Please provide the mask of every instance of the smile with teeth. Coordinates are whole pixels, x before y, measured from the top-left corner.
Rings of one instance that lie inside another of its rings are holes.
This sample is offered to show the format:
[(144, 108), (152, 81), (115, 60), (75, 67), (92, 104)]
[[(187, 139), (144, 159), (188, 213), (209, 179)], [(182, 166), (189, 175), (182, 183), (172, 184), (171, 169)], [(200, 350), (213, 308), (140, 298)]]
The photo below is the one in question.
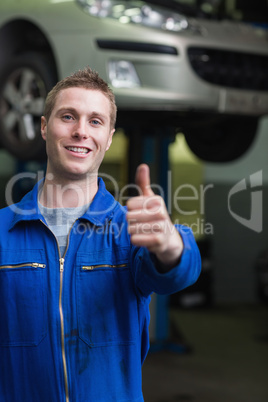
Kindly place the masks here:
[(67, 150), (77, 153), (83, 154), (87, 154), (89, 151), (89, 149), (87, 148), (82, 147), (78, 147), (70, 146), (71, 147), (66, 147)]

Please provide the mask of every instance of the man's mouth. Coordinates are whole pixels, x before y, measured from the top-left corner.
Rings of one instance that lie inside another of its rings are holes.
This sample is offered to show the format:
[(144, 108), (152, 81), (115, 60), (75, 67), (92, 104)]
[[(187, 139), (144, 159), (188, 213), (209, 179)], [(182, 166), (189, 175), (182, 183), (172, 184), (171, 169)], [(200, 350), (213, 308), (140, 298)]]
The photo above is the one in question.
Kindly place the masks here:
[(89, 153), (90, 150), (89, 149), (84, 147), (79, 147), (70, 146), (66, 147), (67, 150), (77, 153), (81, 154), (85, 154)]

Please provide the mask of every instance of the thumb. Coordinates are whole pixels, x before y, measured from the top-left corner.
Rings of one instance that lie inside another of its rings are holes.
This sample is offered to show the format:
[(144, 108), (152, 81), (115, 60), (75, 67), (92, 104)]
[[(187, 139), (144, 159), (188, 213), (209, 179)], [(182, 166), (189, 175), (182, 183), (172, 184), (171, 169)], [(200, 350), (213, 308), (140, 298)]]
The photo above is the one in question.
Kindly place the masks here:
[(142, 165), (139, 165), (136, 171), (135, 182), (142, 194), (142, 195), (146, 196), (150, 196), (154, 195), (154, 193), (152, 189), (151, 190), (150, 179), (150, 171), (149, 166), (145, 164), (140, 164)]

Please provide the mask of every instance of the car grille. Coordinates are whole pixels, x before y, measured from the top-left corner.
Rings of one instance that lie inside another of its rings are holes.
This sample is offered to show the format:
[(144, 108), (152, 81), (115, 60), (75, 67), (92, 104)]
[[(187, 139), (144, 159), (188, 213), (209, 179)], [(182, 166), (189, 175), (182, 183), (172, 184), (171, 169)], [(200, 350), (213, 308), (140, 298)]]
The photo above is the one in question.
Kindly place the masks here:
[(192, 67), (197, 75), (204, 80), (210, 83), (226, 87), (251, 90), (266, 91), (268, 90), (268, 56), (238, 52), (218, 50), (207, 48), (190, 47), (188, 50), (188, 56)]

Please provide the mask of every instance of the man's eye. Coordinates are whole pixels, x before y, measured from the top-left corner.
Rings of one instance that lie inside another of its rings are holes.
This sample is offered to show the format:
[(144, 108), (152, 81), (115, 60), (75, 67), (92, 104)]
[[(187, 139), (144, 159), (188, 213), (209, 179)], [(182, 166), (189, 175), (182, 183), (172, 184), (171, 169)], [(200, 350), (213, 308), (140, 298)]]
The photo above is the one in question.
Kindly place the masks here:
[(74, 118), (70, 115), (65, 115), (64, 114), (63, 119), (68, 121), (73, 119)]
[(92, 122), (91, 123), (94, 125), (100, 125), (101, 124), (100, 121), (94, 119), (90, 121)]

